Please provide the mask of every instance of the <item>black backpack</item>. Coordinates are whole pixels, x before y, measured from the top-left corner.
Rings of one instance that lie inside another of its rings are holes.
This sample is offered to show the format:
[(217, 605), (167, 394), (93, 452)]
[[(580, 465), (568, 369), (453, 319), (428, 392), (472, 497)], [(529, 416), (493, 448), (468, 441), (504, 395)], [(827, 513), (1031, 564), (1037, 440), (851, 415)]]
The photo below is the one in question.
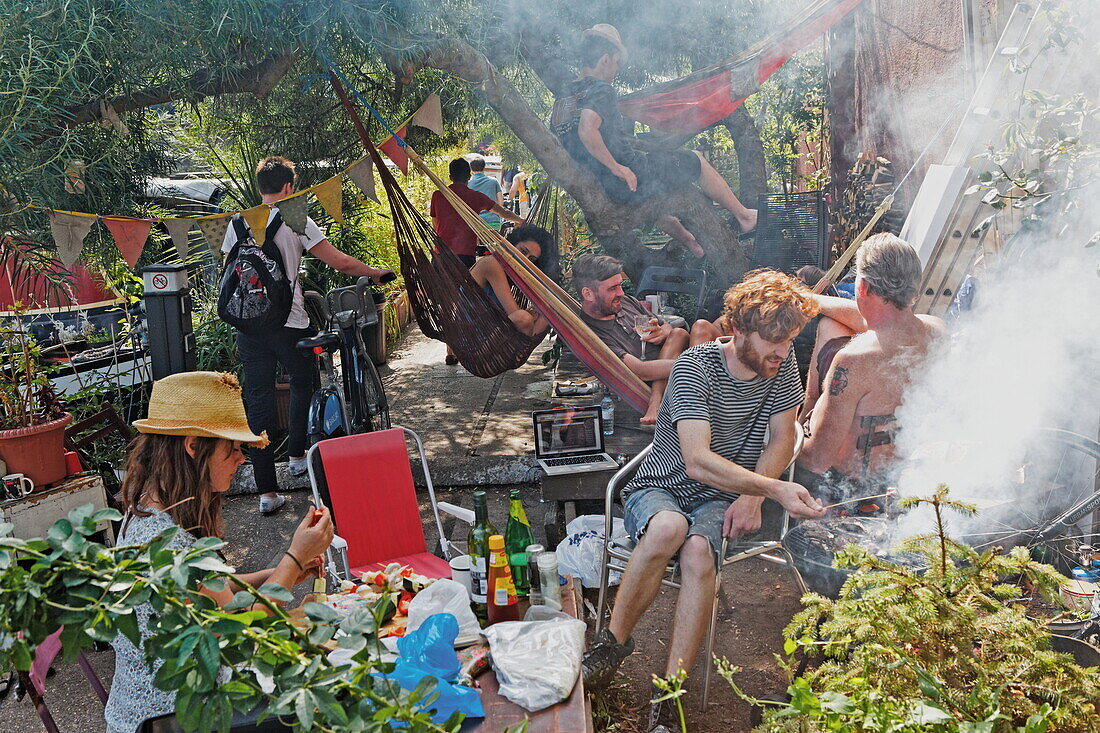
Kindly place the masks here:
[(275, 331), (285, 325), (291, 309), (293, 297), (293, 285), (287, 275), (283, 258), (274, 238), (284, 222), (277, 210), (267, 229), (266, 242), (258, 246), (242, 216), (234, 215), (231, 221), (238, 238), (227, 258), (220, 280), (217, 309), (220, 318), (244, 334), (258, 334)]

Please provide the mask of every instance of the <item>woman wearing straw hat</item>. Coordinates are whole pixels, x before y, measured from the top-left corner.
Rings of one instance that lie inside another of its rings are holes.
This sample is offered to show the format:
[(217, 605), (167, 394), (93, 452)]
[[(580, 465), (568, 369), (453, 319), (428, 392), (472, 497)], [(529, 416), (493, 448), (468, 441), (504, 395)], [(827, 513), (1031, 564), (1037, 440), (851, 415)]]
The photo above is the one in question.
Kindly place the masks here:
[[(243, 446), (267, 444), (266, 436), (253, 434), (249, 429), (238, 382), (233, 375), (211, 372), (190, 372), (170, 376), (154, 383), (147, 418), (133, 423), (139, 432), (128, 457), (121, 493), (125, 517), (117, 544), (139, 544), (148, 542), (167, 529), (177, 526), (180, 530), (168, 545), (168, 549), (185, 550), (202, 537), (220, 536), (222, 527), (222, 495), (227, 491), (236, 469), (244, 462)], [(174, 712), (175, 693), (161, 691), (153, 684), (153, 672), (146, 663), (143, 649), (119, 635), (112, 644), (116, 653), (115, 674), (105, 712), (108, 733), (133, 733), (143, 719)], [(288, 549), (273, 568), (239, 576), (254, 588), (270, 582), (289, 588), (315, 576), (335, 531), (327, 508), (320, 507), (321, 515), (315, 522), (312, 511), (299, 523)], [(221, 592), (204, 587), (199, 591), (225, 606), (237, 589), (229, 582)], [(153, 607), (147, 604), (137, 610), (139, 628), (145, 640)]]

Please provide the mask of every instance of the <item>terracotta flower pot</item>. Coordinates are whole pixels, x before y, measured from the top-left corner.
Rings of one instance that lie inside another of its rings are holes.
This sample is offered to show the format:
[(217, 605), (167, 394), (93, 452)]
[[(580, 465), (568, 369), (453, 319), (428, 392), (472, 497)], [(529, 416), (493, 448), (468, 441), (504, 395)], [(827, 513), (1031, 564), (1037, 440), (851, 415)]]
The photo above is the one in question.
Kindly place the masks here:
[(65, 478), (67, 474), (64, 443), (64, 429), (74, 418), (67, 413), (60, 418), (28, 427), (9, 430), (0, 430), (0, 458), (5, 462), (8, 473), (23, 473), (34, 482), (36, 492)]

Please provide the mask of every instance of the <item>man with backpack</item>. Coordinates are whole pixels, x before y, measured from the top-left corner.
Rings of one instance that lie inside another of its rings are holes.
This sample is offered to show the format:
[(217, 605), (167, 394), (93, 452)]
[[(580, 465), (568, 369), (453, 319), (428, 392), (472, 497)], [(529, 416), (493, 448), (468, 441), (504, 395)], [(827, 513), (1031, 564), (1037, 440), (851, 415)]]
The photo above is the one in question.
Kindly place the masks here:
[[(258, 244), (240, 215), (235, 217), (221, 248), (227, 259), (220, 284), (218, 314), (235, 328), (239, 357), (242, 364), (246, 410), (250, 429), (258, 435), (275, 429), (275, 387), (277, 363), (282, 365), (290, 379), (290, 400), (288, 450), (292, 475), (306, 474), (306, 420), (314, 382), (314, 362), (295, 348), (298, 341), (313, 334), (305, 309), (298, 268), (305, 250), (339, 272), (354, 276), (370, 276), (377, 281), (392, 272), (368, 265), (334, 248), (316, 222), (307, 217), (304, 234), (298, 235), (283, 221), (276, 203), (294, 193), (296, 182), (294, 163), (280, 156), (268, 156), (257, 165), (256, 178), (263, 203), (271, 205), (265, 242)], [(274, 512), (285, 503), (285, 498), (277, 493), (274, 448), (249, 448), (262, 513)]]

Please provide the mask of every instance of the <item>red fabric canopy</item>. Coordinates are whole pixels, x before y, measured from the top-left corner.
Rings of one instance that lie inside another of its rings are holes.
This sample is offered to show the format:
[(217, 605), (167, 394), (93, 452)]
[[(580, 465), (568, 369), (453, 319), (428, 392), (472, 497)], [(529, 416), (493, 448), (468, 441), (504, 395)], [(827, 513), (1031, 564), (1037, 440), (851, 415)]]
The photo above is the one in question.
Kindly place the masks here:
[(625, 96), (620, 100), (620, 111), (624, 116), (661, 130), (685, 134), (693, 134), (723, 119), (731, 113), (784, 63), (793, 55), (830, 28), (863, 0), (815, 0), (780, 31), (737, 56), (679, 79)]

